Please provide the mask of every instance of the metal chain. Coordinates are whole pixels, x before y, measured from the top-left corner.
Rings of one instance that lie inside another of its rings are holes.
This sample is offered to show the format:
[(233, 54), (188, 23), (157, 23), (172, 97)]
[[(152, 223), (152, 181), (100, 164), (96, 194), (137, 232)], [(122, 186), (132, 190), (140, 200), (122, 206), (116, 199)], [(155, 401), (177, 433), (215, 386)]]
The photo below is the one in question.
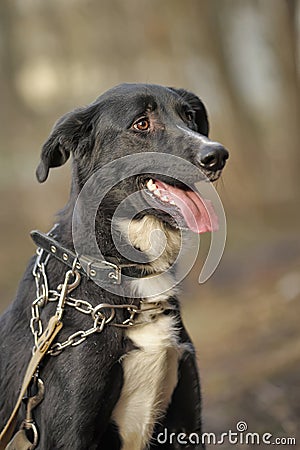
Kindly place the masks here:
[(49, 349), (48, 353), (52, 356), (56, 356), (60, 354), (64, 349), (70, 346), (74, 347), (80, 344), (85, 341), (87, 337), (97, 332), (102, 332), (106, 322), (105, 318), (101, 320), (97, 318), (94, 322), (94, 326), (85, 331), (80, 330), (70, 335), (67, 340), (61, 343), (57, 342)]
[[(105, 303), (93, 306), (88, 300), (76, 299), (68, 295), (70, 286), (74, 289), (79, 283), (74, 282), (73, 285), (67, 284), (68, 279), (67, 274), (71, 272), (74, 276), (77, 270), (73, 269), (67, 272), (64, 285), (59, 285), (57, 290), (50, 290), (48, 284), (48, 280), (46, 272), (46, 266), (50, 255), (45, 255), (43, 249), (38, 249), (36, 262), (32, 272), (35, 279), (36, 287), (36, 299), (32, 302), (31, 309), (31, 313), (30, 328), (34, 338), (34, 343), (33, 352), (35, 351), (39, 338), (43, 332), (43, 324), (40, 315), (42, 309), (46, 306), (48, 302), (58, 302), (58, 310), (63, 289), (65, 289), (66, 294), (63, 300), (63, 307), (60, 311), (60, 318), (65, 305), (73, 308), (79, 312), (92, 317), (93, 323), (92, 327), (86, 330), (79, 330), (70, 335), (65, 341), (54, 343), (47, 353), (53, 356), (58, 356), (66, 347), (74, 347), (81, 344), (92, 334), (102, 332), (105, 326), (109, 325), (117, 327), (130, 327), (144, 323), (136, 321), (136, 314), (147, 313), (153, 314), (153, 317), (165, 311), (166, 305), (161, 302), (147, 302), (145, 305), (141, 299), (140, 303), (140, 307), (132, 304), (113, 305)], [(121, 323), (112, 322), (115, 317), (116, 309), (126, 309), (130, 316)], [(104, 310), (109, 310), (109, 315), (104, 315)], [(167, 309), (171, 309), (169, 305)]]
[[(49, 289), (46, 267), (50, 256), (51, 255), (39, 248), (37, 251), (37, 257), (32, 272), (35, 280), (36, 288), (36, 297), (32, 303), (31, 310), (30, 328), (34, 338), (34, 344), (32, 352), (35, 353), (38, 343), (40, 337), (43, 333), (43, 323), (41, 317), (41, 310), (50, 302), (57, 302), (56, 312), (55, 313), (56, 319), (61, 320), (66, 306), (74, 308), (78, 312), (91, 317), (93, 325), (86, 330), (79, 330), (73, 333), (64, 341), (53, 344), (48, 351), (49, 356), (58, 356), (65, 348), (78, 346), (94, 333), (101, 333), (106, 325), (118, 327), (129, 327), (145, 323), (145, 320), (140, 322), (136, 320), (136, 314), (149, 313), (150, 320), (158, 314), (164, 312), (166, 307), (171, 308), (162, 302), (146, 302), (144, 305), (141, 299), (139, 307), (131, 304), (113, 305), (105, 303), (94, 306), (87, 300), (77, 299), (70, 296), (69, 293), (79, 285), (81, 278), (80, 274), (76, 269), (76, 259), (74, 262), (72, 269), (67, 271), (65, 275), (64, 283), (58, 286), (56, 290)], [(34, 438), (33, 442), (29, 441), (31, 450), (35, 448), (38, 442), (38, 430), (36, 426), (32, 414), (32, 410), (44, 399), (44, 386), (37, 369), (34, 380), (39, 389), (34, 396), (30, 396), (30, 391), (28, 391), (28, 399), (26, 415), (20, 429), (31, 429)], [(129, 313), (129, 317), (120, 323), (113, 322), (117, 309), (124, 309)], [(74, 282), (70, 282), (71, 277), (74, 277)]]
[[(48, 261), (50, 255), (44, 255), (43, 249), (38, 249), (36, 261), (32, 272), (35, 280), (36, 288), (36, 298), (33, 302), (31, 306), (31, 313), (30, 328), (34, 337), (34, 342), (33, 353), (37, 346), (38, 340), (43, 332), (43, 325), (40, 316), (40, 308), (44, 307), (49, 299), (48, 281), (45, 268)], [(50, 294), (55, 294), (52, 290)]]

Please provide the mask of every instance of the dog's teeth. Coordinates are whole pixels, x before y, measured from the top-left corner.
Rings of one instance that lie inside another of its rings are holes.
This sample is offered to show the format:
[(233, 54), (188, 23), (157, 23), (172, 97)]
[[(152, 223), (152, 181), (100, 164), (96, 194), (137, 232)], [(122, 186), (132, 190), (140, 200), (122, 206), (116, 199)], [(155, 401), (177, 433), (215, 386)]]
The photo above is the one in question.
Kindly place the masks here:
[(159, 189), (155, 189), (153, 193), (155, 193), (153, 194), (159, 197), (161, 196)]
[(176, 204), (174, 200), (170, 200), (169, 204), (170, 202), (170, 205), (176, 206)]
[(147, 183), (147, 187), (150, 192), (152, 192), (156, 190), (157, 189), (156, 185), (151, 178)]
[(169, 202), (169, 197), (165, 195), (161, 197), (161, 201), (165, 202)]

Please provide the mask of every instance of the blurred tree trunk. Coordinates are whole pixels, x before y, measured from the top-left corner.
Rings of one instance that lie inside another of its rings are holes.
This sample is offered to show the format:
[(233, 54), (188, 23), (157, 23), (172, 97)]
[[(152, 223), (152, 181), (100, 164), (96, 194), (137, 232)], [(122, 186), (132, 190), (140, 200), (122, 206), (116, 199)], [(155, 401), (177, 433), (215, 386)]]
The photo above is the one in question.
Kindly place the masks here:
[(278, 189), (284, 189), (291, 200), (299, 198), (300, 188), (299, 172), (300, 164), (300, 154), (299, 150), (300, 134), (299, 120), (300, 118), (300, 102), (299, 75), (297, 69), (298, 48), (297, 11), (298, 0), (278, 0), (273, 3), (275, 7), (269, 8), (269, 2), (263, 2), (264, 9), (264, 13), (269, 20), (269, 33), (274, 57), (277, 62), (277, 68), (281, 85), (280, 86), (282, 94), (282, 102), (277, 111), (277, 125), (274, 129), (274, 135), (278, 137), (278, 143), (282, 156), (281, 172)]
[(2, 0), (0, 3), (0, 38), (1, 42), (0, 53), (0, 80), (1, 102), (3, 106), (0, 110), (0, 128), (2, 141), (9, 144), (1, 148), (2, 152), (9, 151), (11, 139), (16, 137), (15, 128), (17, 123), (19, 128), (25, 128), (25, 124), (34, 116), (33, 111), (29, 109), (16, 89), (16, 76), (21, 64), (21, 55), (14, 32), (15, 29), (18, 25), (18, 17), (16, 10), (15, 2), (8, 0)]
[(297, 27), (297, 5), (299, 6), (298, 0), (285, 0), (285, 14), (281, 14), (278, 10), (278, 21), (279, 33), (276, 29), (276, 22), (274, 28), (274, 36), (277, 40), (276, 53), (278, 60), (278, 65), (281, 71), (281, 75), (286, 90), (287, 98), (286, 105), (288, 105), (287, 120), (290, 133), (290, 142), (292, 154), (292, 159), (294, 159), (293, 168), (297, 170), (295, 180), (297, 180), (299, 188), (300, 181), (298, 175), (300, 164), (300, 154), (299, 150), (300, 134), (299, 119), (300, 121), (300, 100), (299, 77), (297, 63), (299, 54), (298, 49), (299, 39)]
[[(259, 151), (259, 146), (258, 137), (254, 132), (257, 126), (252, 115), (243, 99), (239, 94), (231, 73), (231, 61), (228, 57), (225, 47), (226, 40), (223, 35), (221, 23), (224, 10), (229, 6), (227, 2), (222, 2), (218, 0), (203, 0), (195, 4), (200, 23), (199, 28), (200, 37), (207, 44), (207, 54), (216, 66), (216, 70), (220, 75), (221, 90), (228, 105), (228, 109), (223, 120), (227, 122), (230, 128), (235, 124), (233, 135), (235, 142), (235, 146), (238, 151), (235, 155), (236, 161), (240, 160), (239, 167), (247, 165), (247, 170), (243, 175), (243, 179), (244, 183), (247, 187), (247, 194), (249, 202), (257, 202), (258, 197), (257, 192), (259, 182), (260, 160), (262, 156)], [(253, 183), (253, 172), (257, 177), (258, 183)]]
[[(17, 26), (15, 8), (13, 2), (8, 0), (0, 2), (0, 34), (2, 43), (0, 53), (0, 83), (1, 89), (2, 103), (5, 99), (5, 104), (14, 109), (17, 107), (24, 108), (24, 104), (17, 92), (15, 86), (15, 74), (17, 73), (19, 66), (18, 53), (15, 46), (14, 39), (14, 34), (13, 30)], [(1, 112), (6, 114), (10, 111), (5, 110), (5, 112), (2, 107)]]
[[(13, 27), (13, 16), (12, 11), (13, 7), (11, 2), (2, 1), (4, 2), (0, 2), (0, 30), (2, 45), (0, 55), (0, 79), (2, 102), (7, 105), (11, 104), (11, 101), (18, 101), (17, 94), (16, 96), (13, 80), (13, 76), (15, 67), (13, 41), (11, 34)], [(5, 112), (1, 109), (2, 114)]]
[[(273, 116), (277, 122), (272, 131), (272, 124), (267, 133), (260, 133), (263, 122), (259, 116), (250, 109), (243, 96), (239, 94), (232, 72), (232, 58), (228, 54), (226, 46), (228, 41), (223, 33), (229, 29), (223, 26), (224, 18), (228, 13), (232, 14), (233, 8), (240, 2), (222, 2), (218, 0), (203, 0), (196, 3), (197, 13), (199, 20), (199, 31), (200, 37), (207, 45), (207, 56), (213, 61), (220, 76), (221, 87), (228, 104), (228, 110), (227, 115), (224, 119), (230, 127), (234, 126), (234, 137), (236, 149), (239, 153), (234, 155), (243, 174), (243, 183), (247, 188), (247, 195), (250, 201), (260, 205), (263, 210), (270, 198), (279, 201), (292, 201), (297, 198), (299, 190), (299, 179), (298, 175), (300, 160), (300, 153), (298, 149), (300, 138), (299, 118), (300, 114), (300, 104), (297, 69), (297, 31), (296, 16), (297, 0), (275, 0), (271, 9), (269, 0), (261, 0), (256, 6), (264, 17), (271, 39), (281, 86), (280, 96), (284, 101), (278, 110), (270, 111), (270, 121)], [(278, 189), (278, 196), (274, 195), (274, 189)], [(277, 154), (281, 155), (277, 164)], [(242, 167), (248, 167), (245, 172)], [(277, 151), (272, 153), (272, 148)], [(287, 150), (286, 145), (291, 146)], [(270, 162), (270, 155), (273, 155)]]

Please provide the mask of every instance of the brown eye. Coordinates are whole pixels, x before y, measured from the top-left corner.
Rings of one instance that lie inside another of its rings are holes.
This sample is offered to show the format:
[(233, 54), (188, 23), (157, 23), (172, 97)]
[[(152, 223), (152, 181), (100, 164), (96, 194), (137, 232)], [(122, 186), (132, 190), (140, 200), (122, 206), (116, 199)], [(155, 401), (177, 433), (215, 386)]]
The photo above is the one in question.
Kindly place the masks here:
[(147, 118), (143, 118), (134, 123), (133, 128), (139, 131), (147, 131), (150, 127), (150, 122)]

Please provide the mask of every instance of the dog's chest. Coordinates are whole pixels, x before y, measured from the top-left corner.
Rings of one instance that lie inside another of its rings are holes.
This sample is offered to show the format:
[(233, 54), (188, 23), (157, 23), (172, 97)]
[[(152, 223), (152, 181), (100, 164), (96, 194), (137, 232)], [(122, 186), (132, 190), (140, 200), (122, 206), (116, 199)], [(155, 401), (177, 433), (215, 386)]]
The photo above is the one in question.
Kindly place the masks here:
[(123, 360), (124, 382), (120, 398), (113, 412), (113, 418), (118, 426), (123, 443), (122, 450), (143, 450), (151, 438), (154, 425), (166, 410), (170, 402), (173, 391), (177, 383), (178, 354), (177, 334), (175, 320), (172, 316), (161, 315), (157, 320), (128, 330), (127, 335), (138, 348), (125, 356)]

